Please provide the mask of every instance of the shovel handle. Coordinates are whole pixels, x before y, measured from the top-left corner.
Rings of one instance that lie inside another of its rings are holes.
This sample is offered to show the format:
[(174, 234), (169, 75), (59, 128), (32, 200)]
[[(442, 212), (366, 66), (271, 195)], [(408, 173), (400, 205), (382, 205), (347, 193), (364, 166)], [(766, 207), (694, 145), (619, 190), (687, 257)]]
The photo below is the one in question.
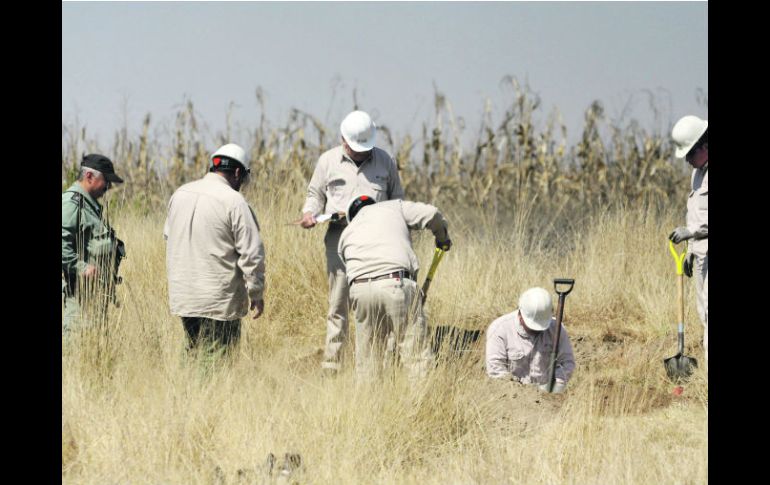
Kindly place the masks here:
[(438, 265), (443, 257), (444, 253), (444, 250), (440, 248), (435, 248), (434, 255), (427, 277), (432, 280), (434, 276), (437, 269)]
[[(556, 358), (557, 358), (561, 331), (561, 327), (563, 319), (564, 305), (566, 297), (573, 289), (575, 281), (574, 279), (559, 278), (554, 280), (554, 287), (556, 292), (559, 296), (557, 311), (556, 327), (556, 339), (551, 353), (549, 378), (548, 385), (548, 392), (551, 393), (555, 385)], [(568, 289), (560, 292), (557, 285), (569, 285)]]
[(675, 261), (676, 267), (677, 275), (683, 275), (683, 262), (687, 253), (687, 241), (684, 242), (684, 250), (681, 254), (677, 253), (675, 246), (673, 242), (669, 240), (669, 249)]
[(434, 253), (433, 259), (430, 267), (425, 281), (422, 288), (422, 292), (423, 294), (422, 299), (423, 305), (427, 297), (427, 293), (429, 288), (438, 266), (443, 256), (445, 251), (440, 248), (435, 248)]
[[(554, 279), (554, 284), (555, 292), (560, 295), (565, 295), (569, 294), (572, 290), (574, 286), (575, 280), (573, 279), (559, 278), (561, 279)], [(559, 291), (558, 285), (569, 285), (568, 289), (563, 291)]]
[(682, 324), (684, 319), (684, 279), (683, 262), (687, 253), (687, 241), (684, 242), (685, 248), (681, 254), (677, 253), (674, 243), (669, 240), (669, 249), (675, 261), (676, 265), (677, 282), (678, 312), (679, 323)]

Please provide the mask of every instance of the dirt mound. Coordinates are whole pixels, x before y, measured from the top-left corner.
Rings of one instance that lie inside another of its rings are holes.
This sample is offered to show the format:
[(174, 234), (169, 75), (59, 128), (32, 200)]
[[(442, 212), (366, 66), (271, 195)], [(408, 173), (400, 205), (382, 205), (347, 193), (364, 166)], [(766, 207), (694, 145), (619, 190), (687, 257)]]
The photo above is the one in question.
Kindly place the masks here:
[(513, 434), (524, 437), (534, 432), (557, 415), (568, 396), (567, 394), (548, 394), (541, 391), (536, 386), (526, 385), (510, 380), (487, 379), (481, 387), (480, 392), (484, 392), (485, 400), (485, 413), (489, 413), (492, 421), (497, 429), (507, 434)]
[[(606, 416), (639, 415), (669, 406), (675, 400), (685, 399), (672, 396), (670, 387), (641, 377), (650, 370), (649, 358), (639, 356), (660, 356), (662, 373), (662, 360), (667, 339), (646, 340), (631, 331), (617, 330), (586, 331), (582, 329), (572, 330), (570, 336), (578, 368), (574, 377), (592, 376), (571, 385), (570, 389), (563, 395), (546, 394), (538, 390), (536, 386), (525, 386), (511, 380), (491, 380), (484, 373), (484, 332), (459, 330), (447, 327), (442, 334), (432, 328), (443, 341), (435, 363), (440, 367), (449, 366), (455, 374), (470, 377), (464, 384), (474, 387), (473, 394), (483, 397), (484, 407), (499, 428), (525, 434), (557, 415), (564, 401), (575, 397), (590, 399), (593, 413)], [(297, 359), (290, 365), (303, 374), (318, 372), (323, 350), (317, 350)], [(626, 368), (628, 379), (617, 375), (617, 368)]]

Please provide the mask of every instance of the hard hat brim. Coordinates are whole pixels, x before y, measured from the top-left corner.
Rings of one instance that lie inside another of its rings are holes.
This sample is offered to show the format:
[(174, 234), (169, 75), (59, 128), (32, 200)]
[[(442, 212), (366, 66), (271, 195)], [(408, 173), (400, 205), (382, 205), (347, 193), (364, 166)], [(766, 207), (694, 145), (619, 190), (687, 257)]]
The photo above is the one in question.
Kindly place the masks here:
[(544, 323), (538, 322), (531, 318), (529, 318), (523, 314), (521, 315), (525, 323), (531, 330), (538, 331), (542, 331), (546, 330), (550, 327), (551, 321), (551, 317)]
[(685, 148), (681, 148), (677, 147), (675, 151), (675, 154), (676, 158), (680, 159), (684, 159), (689, 151), (692, 147), (693, 146), (689, 146)]
[(375, 145), (375, 136), (369, 142), (364, 144), (358, 143), (349, 139), (348, 137), (343, 134), (343, 137), (348, 145), (353, 151), (361, 153), (361, 152), (365, 152), (369, 151), (373, 149)]
[(696, 139), (692, 143), (687, 146), (683, 147), (676, 147), (675, 154), (676, 158), (681, 159), (685, 159), (688, 153), (703, 135), (707, 131), (708, 125), (708, 120), (704, 120), (704, 124), (703, 129)]

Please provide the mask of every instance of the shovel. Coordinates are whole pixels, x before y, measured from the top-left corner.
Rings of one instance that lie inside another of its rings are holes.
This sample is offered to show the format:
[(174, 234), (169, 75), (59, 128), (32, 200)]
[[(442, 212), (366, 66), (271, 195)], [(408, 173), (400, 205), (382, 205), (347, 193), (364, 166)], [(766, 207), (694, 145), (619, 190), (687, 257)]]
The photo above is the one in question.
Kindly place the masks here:
[(437, 268), (443, 256), (445, 251), (440, 248), (435, 248), (434, 253), (433, 259), (430, 267), (425, 281), (422, 287), (422, 303), (424, 304), (427, 297), (427, 293)]
[[(449, 340), (450, 352), (458, 355), (465, 350), (478, 339), (481, 334), (481, 330), (469, 330), (448, 326), (440, 326), (438, 327), (431, 327), (431, 339), (432, 343), (431, 348), (434, 355), (438, 355), (440, 351), (442, 343), (445, 338)], [(434, 251), (434, 256), (425, 281), (422, 287), (422, 304), (426, 302), (427, 293), (438, 266), (445, 252), (442, 248), (437, 247)]]
[[(556, 359), (558, 351), (564, 309), (564, 305), (566, 297), (573, 289), (575, 281), (574, 279), (554, 279), (554, 288), (559, 297), (556, 326), (557, 327), (556, 340), (551, 354), (550, 365), (550, 373), (548, 389), (549, 393), (553, 392), (553, 390), (555, 383)], [(563, 291), (559, 291), (559, 285), (569, 285), (569, 287)]]
[(677, 254), (675, 247), (673, 242), (669, 241), (669, 249), (676, 262), (676, 268), (678, 279), (678, 354), (663, 360), (668, 377), (675, 383), (686, 381), (693, 372), (694, 368), (697, 367), (697, 359), (684, 355), (684, 327), (683, 323), (684, 317), (684, 281), (683, 262), (687, 252), (687, 247), (685, 242), (685, 251), (681, 254)]

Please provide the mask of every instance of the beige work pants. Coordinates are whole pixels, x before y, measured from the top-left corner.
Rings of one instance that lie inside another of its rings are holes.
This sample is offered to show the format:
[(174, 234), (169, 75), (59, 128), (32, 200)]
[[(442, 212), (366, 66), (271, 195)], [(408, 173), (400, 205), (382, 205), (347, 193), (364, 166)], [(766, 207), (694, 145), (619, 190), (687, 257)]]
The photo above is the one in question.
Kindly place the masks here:
[(345, 266), (338, 255), (338, 245), (341, 233), (344, 227), (331, 225), (327, 231), (324, 240), (326, 250), (327, 270), (329, 289), (327, 321), (327, 329), (322, 367), (331, 369), (340, 370), (349, 332), (348, 314), (349, 310), (349, 289), (346, 277)]
[(422, 308), (420, 292), (415, 282), (409, 279), (395, 278), (363, 283), (353, 283), (350, 288), (351, 303), (355, 317), (356, 331), (356, 378), (362, 381), (371, 381), (378, 377), (384, 369), (392, 369), (399, 362), (406, 368), (410, 379), (418, 379), (425, 376), (432, 360), (432, 355), (427, 339), (427, 328)]

